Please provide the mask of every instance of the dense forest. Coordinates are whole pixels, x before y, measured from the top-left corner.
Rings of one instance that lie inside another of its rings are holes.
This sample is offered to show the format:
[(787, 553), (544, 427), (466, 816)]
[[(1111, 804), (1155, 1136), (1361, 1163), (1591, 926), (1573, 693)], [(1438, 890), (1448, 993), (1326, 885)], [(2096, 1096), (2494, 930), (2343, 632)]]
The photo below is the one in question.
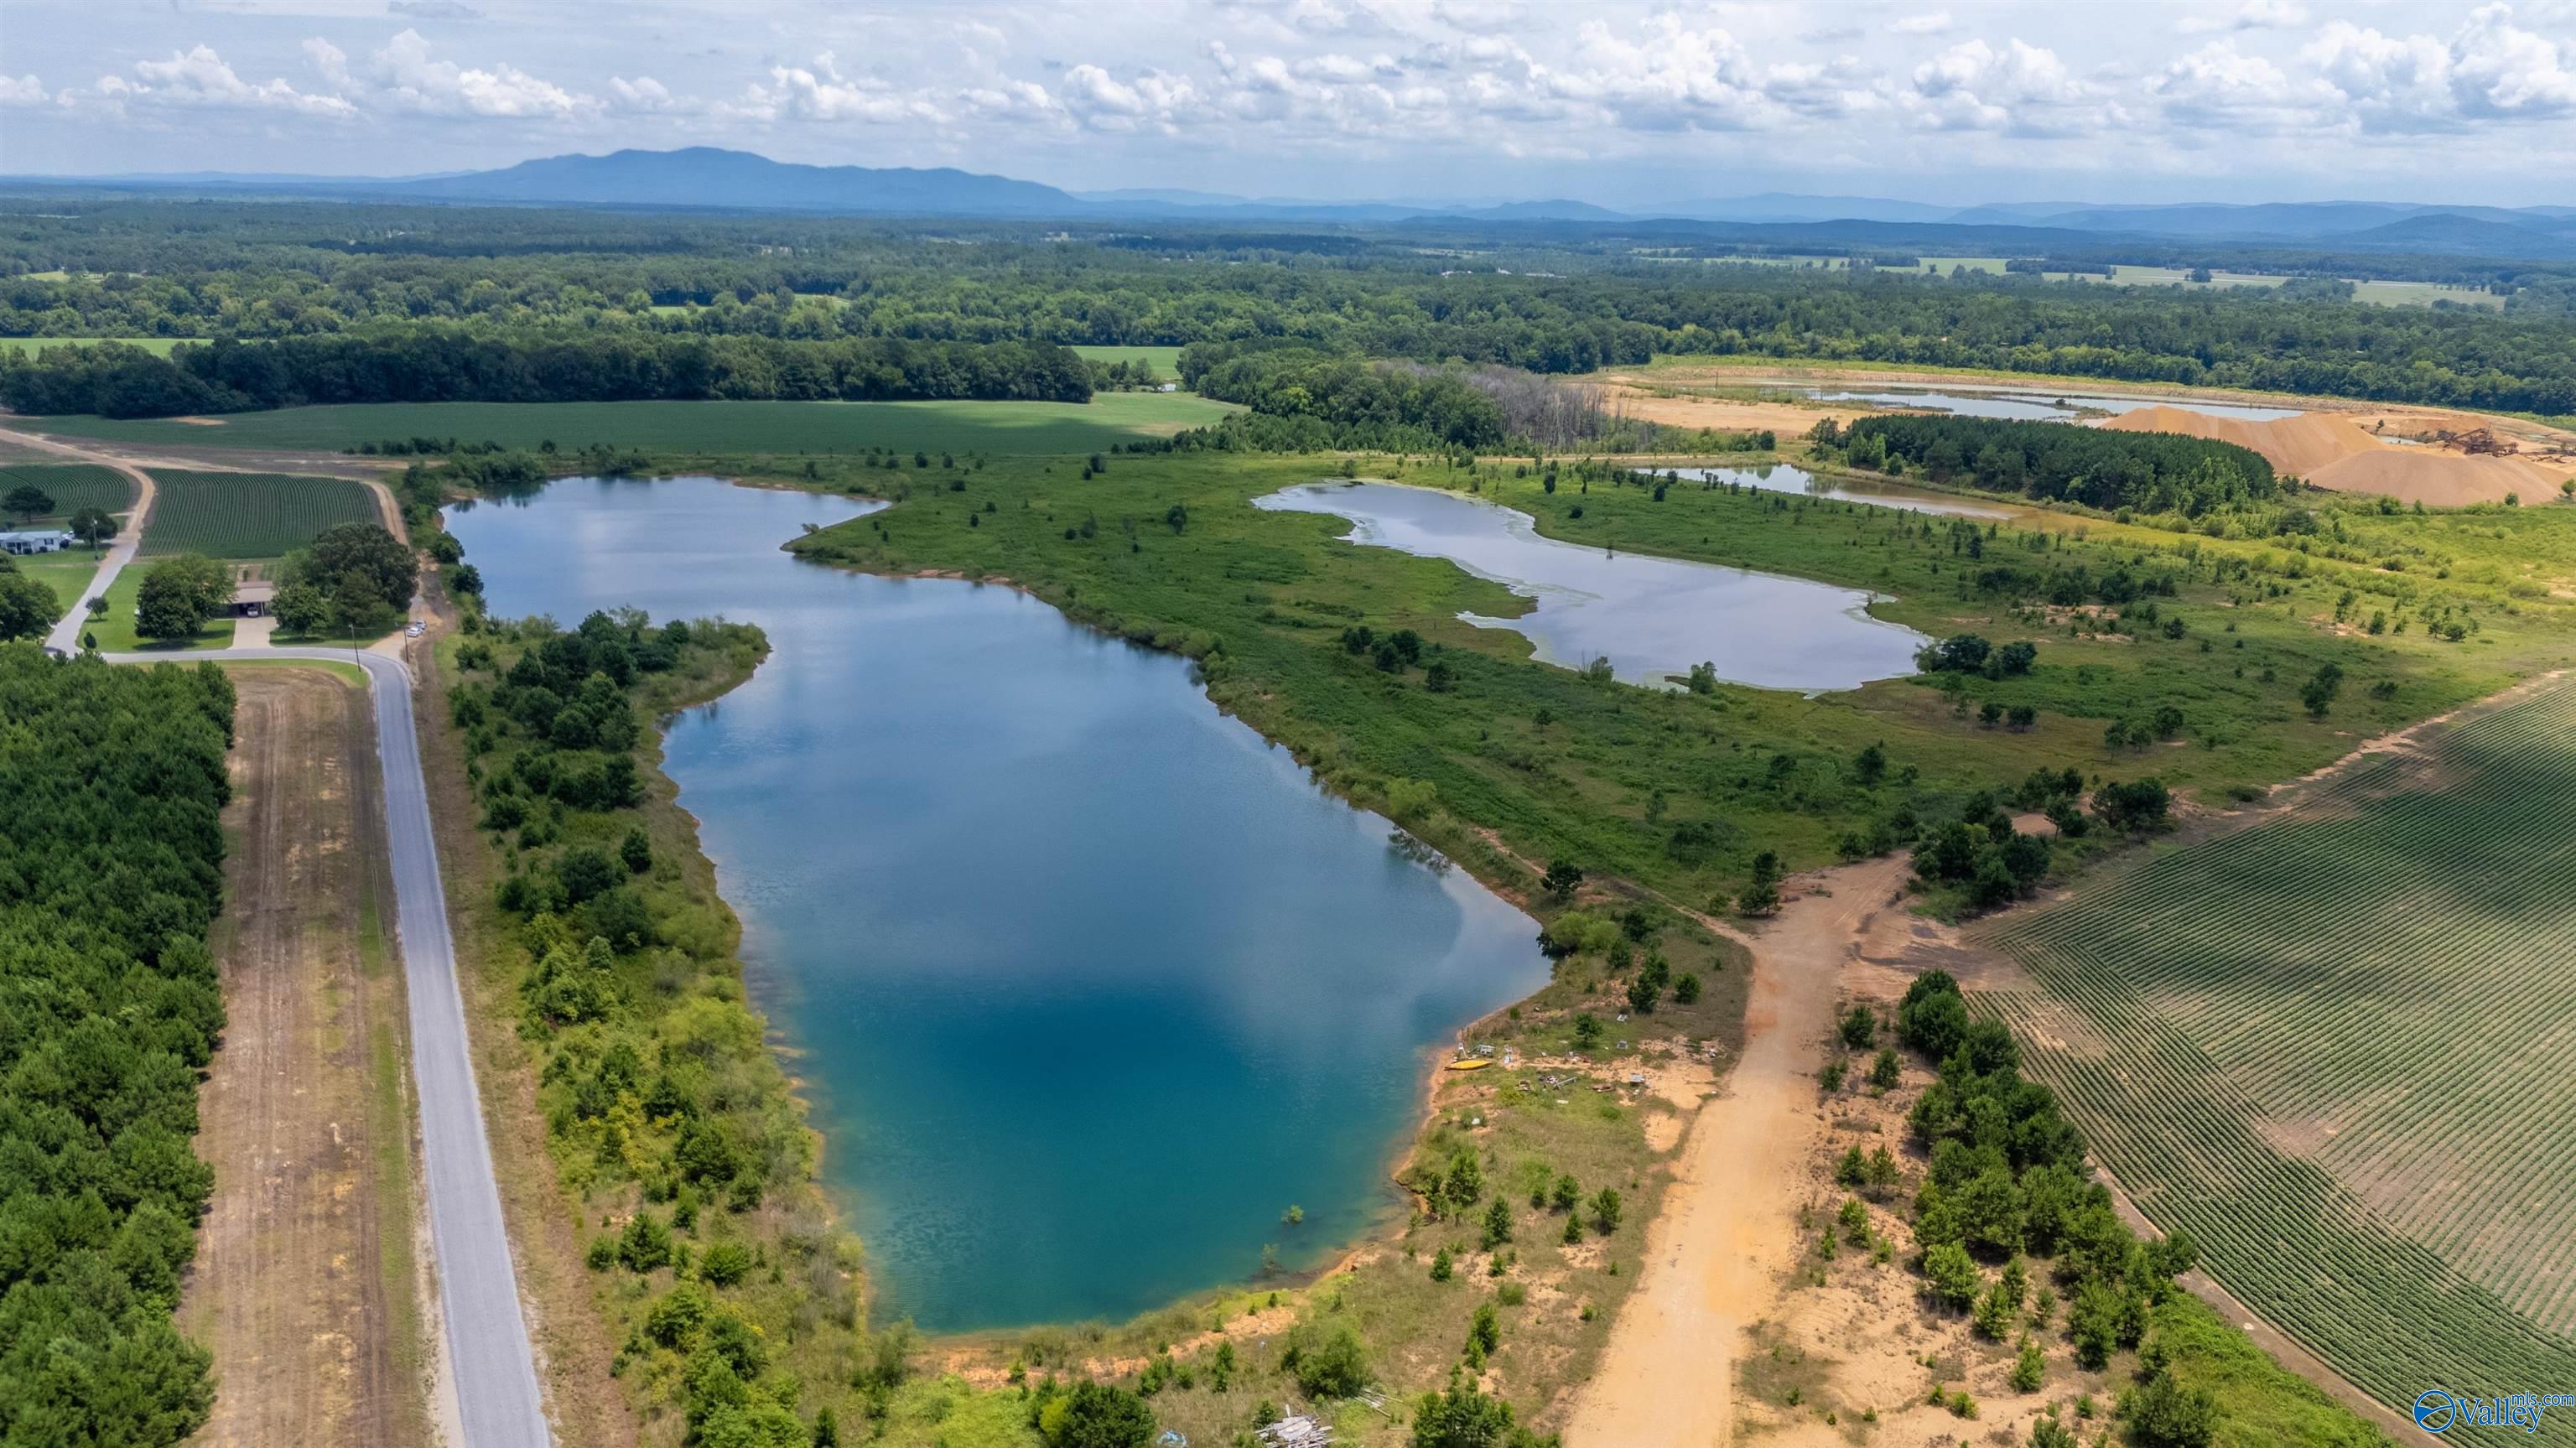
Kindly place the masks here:
[(1811, 435), (1823, 451), (1836, 452), (1851, 465), (1900, 475), (1915, 471), (1938, 483), (1956, 483), (2043, 499), (2070, 501), (2101, 509), (2180, 514), (2189, 517), (2278, 496), (2279, 485), (2269, 460), (2239, 445), (2177, 434), (2145, 433), (1944, 415), (1901, 414), (1860, 418), (1845, 431), (1828, 418)]
[(721, 398), (870, 401), (964, 398), (1080, 402), (1090, 397), (1090, 371), (1077, 355), (1060, 347), (1012, 342), (985, 344), (893, 340), (793, 341), (754, 336), (711, 338), (649, 334), (528, 335), (474, 334), (441, 324), (378, 333), (181, 345), (166, 358), (126, 345), (47, 349), (35, 362), (0, 368), (0, 403), (26, 414), (95, 413), (113, 417), (155, 417), (335, 403), (386, 402), (537, 402)]
[(135, 668), (47, 660), (31, 645), (0, 646), (0, 789), (10, 826), (0, 833), (0, 1441), (37, 1448), (77, 1444), (168, 1445), (203, 1423), (214, 1401), (208, 1352), (179, 1335), (170, 1320), (213, 1176), (193, 1152), (199, 1079), (225, 1022), (206, 932), (219, 907), (233, 686), (216, 666)]
[[(501, 209), (49, 200), (0, 218), (0, 335), (269, 338), (397, 335), (430, 321), (530, 349), (570, 338), (741, 338), (1151, 345), (1285, 337), (1337, 354), (1578, 373), (1672, 354), (2000, 368), (2081, 377), (2234, 386), (2563, 415), (2576, 414), (2576, 333), (2557, 308), (2509, 312), (2376, 306), (2326, 296), (2325, 286), (2199, 293), (1979, 274), (1933, 277), (1883, 271), (1697, 264), (1664, 239), (1497, 227), (1481, 235), (1314, 229), (1251, 233), (1193, 228), (1058, 231), (997, 223), (894, 223)], [(2563, 301), (2564, 278), (2533, 276), (2523, 291)]]

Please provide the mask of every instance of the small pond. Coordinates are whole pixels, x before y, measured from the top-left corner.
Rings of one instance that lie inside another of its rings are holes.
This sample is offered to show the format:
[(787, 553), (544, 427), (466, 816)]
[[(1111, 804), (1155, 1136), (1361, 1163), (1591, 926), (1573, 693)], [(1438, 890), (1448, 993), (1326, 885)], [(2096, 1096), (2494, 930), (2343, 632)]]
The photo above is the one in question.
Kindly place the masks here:
[(1431, 870), (1390, 849), (1387, 822), (1324, 794), (1288, 755), (1212, 706), (1184, 661), (1099, 636), (1009, 588), (864, 576), (794, 560), (779, 545), (862, 510), (848, 501), (699, 480), (560, 481), (527, 499), (454, 509), (448, 517), (499, 614), (576, 621), (592, 610), (633, 604), (660, 618), (724, 615), (764, 627), (776, 651), (746, 685), (668, 723), (665, 760), (743, 928), (750, 987), (786, 1045), (824, 1141), (824, 1174), (865, 1243), (878, 1316), (909, 1314), (933, 1331), (1126, 1316), (1259, 1271), (1267, 1244), (1287, 1269), (1312, 1265), (1399, 1207), (1387, 1170), (1417, 1125), (1427, 1060), (1465, 1024), (1545, 983), (1533, 922), (1456, 870)]
[(1606, 655), (1619, 679), (1662, 685), (1702, 661), (1713, 663), (1719, 679), (1815, 694), (1911, 673), (1922, 635), (1866, 614), (1872, 595), (1859, 590), (1737, 568), (1615, 551), (1542, 537), (1528, 514), (1464, 495), (1394, 484), (1361, 482), (1300, 484), (1254, 500), (1264, 510), (1330, 514), (1355, 523), (1347, 541), (1445, 559), (1537, 602), (1533, 611), (1512, 619), (1460, 614), (1466, 623), (1524, 633), (1544, 661), (1574, 668)]

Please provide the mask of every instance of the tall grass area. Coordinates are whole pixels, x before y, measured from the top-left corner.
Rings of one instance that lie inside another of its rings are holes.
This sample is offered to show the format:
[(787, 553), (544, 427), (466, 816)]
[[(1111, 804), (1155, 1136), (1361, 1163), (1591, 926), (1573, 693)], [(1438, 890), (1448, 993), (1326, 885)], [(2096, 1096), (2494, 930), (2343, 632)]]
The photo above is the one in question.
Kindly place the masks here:
[(666, 455), (715, 457), (750, 452), (849, 454), (884, 448), (998, 454), (1076, 454), (1214, 423), (1235, 408), (1184, 393), (1112, 392), (1085, 403), (954, 401), (914, 402), (804, 402), (762, 401), (354, 404), (235, 414), (202, 422), (69, 416), (29, 420), (28, 426), (47, 433), (156, 446), (338, 452), (391, 439), (450, 438), (533, 451), (548, 443), (564, 453), (600, 445), (643, 449)]

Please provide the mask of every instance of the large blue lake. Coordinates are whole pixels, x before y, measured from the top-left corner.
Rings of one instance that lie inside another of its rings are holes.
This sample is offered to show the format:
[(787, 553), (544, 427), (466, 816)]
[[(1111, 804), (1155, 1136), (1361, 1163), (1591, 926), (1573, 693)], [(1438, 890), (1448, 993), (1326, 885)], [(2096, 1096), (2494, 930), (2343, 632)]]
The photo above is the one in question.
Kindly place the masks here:
[(880, 579), (802, 563), (777, 550), (786, 539), (861, 511), (847, 501), (691, 479), (605, 482), (578, 478), (526, 499), (455, 508), (448, 518), (500, 615), (550, 614), (569, 626), (591, 610), (635, 605), (660, 618), (722, 615), (764, 627), (776, 652), (742, 688), (670, 722), (666, 761), (743, 925), (750, 986), (795, 1060), (825, 1139), (824, 1175), (867, 1245), (877, 1315), (909, 1314), (934, 1331), (1126, 1315), (1259, 1271), (1265, 1243), (1291, 1268), (1315, 1262), (1397, 1205), (1385, 1171), (1416, 1122), (1429, 1049), (1546, 979), (1531, 921), (1457, 871), (1435, 873), (1389, 850), (1387, 822), (1322, 794), (1288, 755), (1211, 706), (1183, 661), (1096, 636), (1020, 593), (953, 581)]

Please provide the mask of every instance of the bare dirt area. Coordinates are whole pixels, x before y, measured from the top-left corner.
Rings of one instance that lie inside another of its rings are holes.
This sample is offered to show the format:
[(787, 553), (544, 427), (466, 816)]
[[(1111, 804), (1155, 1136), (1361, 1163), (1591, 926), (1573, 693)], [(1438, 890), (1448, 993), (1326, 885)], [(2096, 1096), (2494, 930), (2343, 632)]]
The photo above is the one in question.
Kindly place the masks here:
[(182, 1327), (212, 1349), (219, 1392), (199, 1445), (432, 1443), (427, 1385), (432, 1347), (421, 1304), (403, 990), (393, 947), (371, 718), (365, 692), (318, 669), (236, 669), (239, 705), (225, 911), (217, 935), (228, 1026), (201, 1096), (200, 1153), (213, 1165), (217, 1184), (179, 1316)]
[(1782, 1182), (1802, 1181), (1830, 1126), (1815, 1082), (1847, 963), (1865, 955), (1892, 954), (1910, 933), (1900, 894), (1907, 872), (1903, 861), (1878, 860), (1832, 870), (1804, 881), (1804, 887), (1751, 942), (1755, 973), (1745, 1021), (1745, 1047), (1719, 1098), (1703, 1108), (1687, 1134), (1674, 1181), (1648, 1235), (1642, 1280), (1615, 1323), (1600, 1366), (1578, 1400), (1565, 1438), (1579, 1448), (1698, 1448), (1730, 1441), (1743, 1407), (1737, 1391), (1749, 1329), (1775, 1315), (1780, 1276), (1796, 1261), (1802, 1238), (1797, 1195), (1777, 1189)]
[[(2284, 419), (2259, 421), (2213, 416), (2183, 406), (2157, 406), (2127, 413), (2101, 424), (2114, 430), (2178, 433), (2230, 442), (2261, 453), (2281, 471), (2333, 490), (2379, 494), (2436, 507), (2502, 501), (2509, 493), (2534, 503), (2556, 497), (2561, 480), (2576, 476), (2576, 459), (2547, 451), (2576, 438), (2539, 425), (2460, 414), (2384, 409), (2368, 414), (2319, 410)], [(2484, 430), (2512, 453), (2473, 453), (2440, 435), (2464, 436)], [(2516, 436), (2508, 425), (2534, 435)]]
[(1610, 406), (1625, 416), (1668, 426), (1728, 432), (1771, 431), (1783, 438), (1804, 434), (1828, 417), (1844, 422), (1873, 410), (1864, 405), (1817, 404), (1690, 395), (1686, 392), (1663, 390), (1640, 378), (1615, 381), (1608, 389)]

